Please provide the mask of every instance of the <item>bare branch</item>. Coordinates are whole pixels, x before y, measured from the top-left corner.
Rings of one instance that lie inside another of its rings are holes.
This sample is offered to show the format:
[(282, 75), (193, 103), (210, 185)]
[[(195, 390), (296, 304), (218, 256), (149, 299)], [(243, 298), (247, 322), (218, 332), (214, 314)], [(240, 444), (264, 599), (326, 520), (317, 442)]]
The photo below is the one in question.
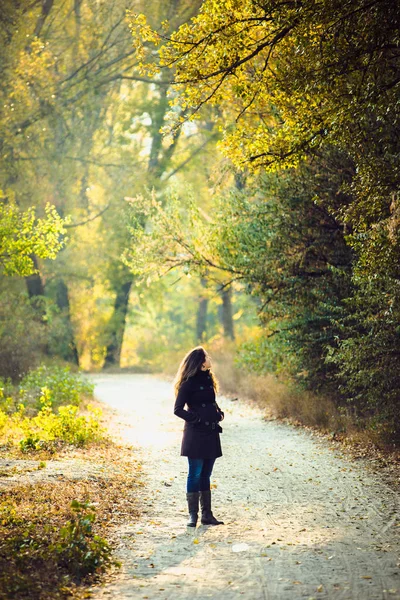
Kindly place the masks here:
[(188, 164), (196, 155), (200, 153), (207, 144), (212, 140), (217, 138), (218, 134), (215, 133), (204, 141), (201, 145), (192, 152), (188, 158), (179, 165), (170, 173), (165, 177), (164, 181), (166, 181), (176, 174), (178, 172)]
[(94, 216), (89, 218), (84, 221), (77, 223), (67, 224), (63, 226), (66, 228), (74, 228), (85, 225), (86, 224), (93, 221), (98, 218), (107, 211), (110, 206), (110, 204), (109, 204), (97, 214)]

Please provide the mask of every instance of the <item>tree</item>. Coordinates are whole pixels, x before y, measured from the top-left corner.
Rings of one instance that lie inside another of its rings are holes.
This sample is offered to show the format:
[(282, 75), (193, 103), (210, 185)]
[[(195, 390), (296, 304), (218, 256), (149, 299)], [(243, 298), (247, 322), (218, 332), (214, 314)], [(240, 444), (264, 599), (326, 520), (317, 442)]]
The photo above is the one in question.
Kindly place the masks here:
[[(123, 73), (128, 75), (135, 62), (135, 52), (125, 20), (127, 4), (123, 1), (98, 3), (90, 0), (61, 2), (57, 0), (30, 3), (24, 1), (16, 3), (3, 3), (0, 18), (2, 76), (0, 86), (0, 143), (2, 154), (0, 185), (12, 192), (17, 204), (23, 209), (33, 204), (43, 208), (48, 201), (55, 205), (60, 216), (71, 215), (70, 232), (71, 247), (75, 246), (77, 227), (99, 216), (105, 207), (92, 206), (88, 193), (93, 168), (103, 162), (96, 144), (98, 133), (106, 124), (106, 114), (120, 87)], [(74, 273), (74, 263), (78, 262), (71, 250), (67, 269), (63, 251), (53, 266), (38, 260), (38, 255), (31, 256), (36, 268), (26, 279), (28, 295), (38, 299), (37, 305), (42, 307), (45, 294), (58, 308), (58, 329), (62, 338), (52, 348), (64, 348), (62, 355), (76, 362), (77, 356), (69, 307), (69, 298), (74, 279), (82, 277), (82, 273)], [(67, 331), (70, 342), (64, 344)], [(61, 314), (66, 325), (60, 326)]]
[(2, 193), (0, 208), (0, 269), (4, 275), (25, 277), (35, 273), (37, 269), (34, 258), (36, 256), (43, 259), (54, 259), (64, 243), (60, 237), (65, 233), (64, 222), (57, 213), (54, 207), (47, 205), (45, 209), (45, 217), (36, 217), (34, 206), (25, 211), (21, 211), (13, 200), (8, 200)]
[[(161, 34), (152, 37), (158, 42), (162, 66), (173, 68), (176, 93), (173, 100), (188, 118), (195, 118), (206, 104), (216, 104), (225, 133), (221, 147), (237, 166), (255, 170), (259, 168), (278, 169), (295, 166), (324, 143), (336, 145), (354, 161), (356, 174), (351, 182), (352, 202), (342, 212), (342, 219), (356, 232), (366, 234), (363, 247), (367, 247), (372, 224), (384, 221), (387, 227), (394, 196), (399, 188), (398, 173), (399, 139), (394, 125), (399, 117), (398, 90), (400, 83), (398, 45), (399, 14), (398, 3), (387, 0), (354, 0), (338, 4), (335, 0), (319, 5), (312, 2), (241, 2), (227, 0), (218, 2), (204, 1), (197, 18), (182, 26), (167, 39)], [(170, 130), (174, 131), (181, 126), (180, 111), (175, 110)], [(137, 24), (137, 31), (146, 33), (146, 25)]]
[[(254, 173), (277, 172), (282, 179), (288, 170), (296, 188), (307, 169), (317, 165), (317, 175), (325, 180), (325, 191), (317, 195), (318, 211), (310, 203), (312, 196), (302, 202), (298, 213), (299, 226), (288, 219), (290, 247), (282, 250), (282, 273), (291, 273), (291, 284), (282, 289), (294, 289), (293, 282), (301, 283), (298, 320), (308, 323), (308, 328), (296, 326), (289, 339), (298, 339), (299, 356), (314, 360), (313, 370), (321, 375), (331, 369), (330, 376), (338, 375), (342, 394), (366, 416), (387, 424), (390, 435), (399, 435), (394, 417), (399, 400), (397, 376), (399, 368), (396, 335), (390, 335), (399, 328), (399, 287), (400, 225), (398, 205), (400, 141), (397, 124), (399, 120), (399, 4), (388, 0), (351, 0), (339, 3), (333, 0), (324, 3), (220, 0), (205, 0), (197, 17), (167, 37), (162, 30), (150, 33), (139, 15), (133, 19), (136, 35), (148, 40), (142, 47), (143, 70), (148, 63), (154, 73), (154, 62), (146, 52), (148, 42), (157, 44), (162, 67), (173, 68), (175, 96), (167, 133), (174, 134), (186, 119), (196, 119), (209, 104), (218, 108), (214, 114), (225, 134), (220, 147), (237, 167)], [(270, 312), (275, 297), (281, 310), (288, 304), (280, 285), (273, 285), (266, 271), (259, 292), (266, 293)], [(314, 220), (322, 210), (326, 211), (321, 229), (326, 230), (327, 220), (333, 220), (340, 237), (330, 246), (322, 239)], [(326, 259), (332, 251), (344, 255), (348, 277), (335, 276), (336, 263)], [(339, 157), (339, 182), (333, 169), (332, 152)], [(279, 220), (271, 225), (273, 231), (284, 232)], [(325, 302), (320, 325), (314, 319)], [(318, 330), (325, 344), (325, 350), (317, 342)], [(315, 190), (309, 178), (304, 192)], [(314, 286), (308, 283), (317, 280), (329, 285)], [(370, 356), (377, 356), (378, 362), (374, 365)], [(311, 236), (307, 232), (311, 217)], [(268, 241), (270, 229), (263, 233)], [(331, 353), (325, 365), (326, 351)], [(235, 262), (236, 270), (244, 268)], [(276, 328), (281, 334), (287, 328)], [(311, 313), (315, 329), (309, 319)]]
[[(142, 82), (142, 98), (135, 102), (134, 111), (139, 118), (145, 115), (149, 123), (144, 129), (149, 149), (145, 168), (146, 176), (145, 186), (149, 188), (154, 187), (161, 195), (167, 180), (181, 169), (181, 165), (171, 169), (172, 159), (178, 147), (182, 152), (180, 131), (168, 144), (164, 142), (161, 130), (167, 116), (168, 106), (168, 95), (170, 91), (169, 81), (162, 78)], [(132, 274), (120, 260), (119, 256), (112, 262), (110, 272), (114, 272), (116, 276), (110, 276), (115, 295), (113, 314), (109, 323), (109, 340), (107, 346), (104, 366), (119, 365), (128, 309), (129, 298), (133, 282)], [(162, 15), (161, 19), (170, 18), (172, 27), (178, 27), (184, 20), (188, 20), (197, 11), (198, 3), (189, 3), (182, 1), (168, 4), (165, 6), (157, 5)], [(211, 132), (202, 143), (189, 156), (184, 162), (185, 166), (213, 137)], [(122, 252), (127, 243), (126, 230), (121, 239), (122, 243), (118, 246)], [(145, 228), (145, 221), (140, 225)], [(151, 15), (155, 11), (148, 11)], [(203, 301), (202, 308), (206, 307)], [(207, 123), (205, 127), (207, 133)]]

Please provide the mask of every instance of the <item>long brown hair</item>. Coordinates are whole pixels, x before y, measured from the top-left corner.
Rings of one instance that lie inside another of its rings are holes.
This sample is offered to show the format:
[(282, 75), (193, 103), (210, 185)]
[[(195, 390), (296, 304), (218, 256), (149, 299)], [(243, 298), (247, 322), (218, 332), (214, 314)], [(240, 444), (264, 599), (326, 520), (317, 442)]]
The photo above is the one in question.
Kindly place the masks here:
[[(203, 363), (206, 361), (206, 350), (201, 346), (197, 346), (189, 351), (185, 356), (181, 362), (174, 380), (175, 397), (177, 395), (182, 383), (199, 372)], [(214, 374), (210, 368), (209, 373), (211, 377), (215, 393), (217, 393), (219, 388), (218, 382)]]

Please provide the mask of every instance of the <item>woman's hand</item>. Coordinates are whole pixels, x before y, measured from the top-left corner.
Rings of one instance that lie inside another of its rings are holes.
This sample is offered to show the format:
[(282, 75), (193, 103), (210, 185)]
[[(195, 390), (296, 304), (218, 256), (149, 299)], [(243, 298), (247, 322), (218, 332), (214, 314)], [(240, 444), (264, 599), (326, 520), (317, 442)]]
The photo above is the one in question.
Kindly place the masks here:
[(200, 416), (197, 412), (193, 410), (188, 410), (189, 414), (192, 415), (192, 419), (190, 422), (191, 424), (196, 425), (201, 422), (201, 420)]

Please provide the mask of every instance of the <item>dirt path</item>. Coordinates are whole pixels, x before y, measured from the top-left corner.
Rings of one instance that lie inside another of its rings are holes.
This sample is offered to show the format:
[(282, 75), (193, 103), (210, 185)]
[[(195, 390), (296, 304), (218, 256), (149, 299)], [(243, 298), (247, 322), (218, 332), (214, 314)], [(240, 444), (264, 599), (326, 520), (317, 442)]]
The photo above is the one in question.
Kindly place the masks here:
[(212, 481), (217, 486), (213, 491), (213, 507), (216, 515), (225, 521), (225, 526), (186, 528), (185, 486), (187, 467), (186, 459), (178, 455), (183, 422), (172, 414), (173, 397), (171, 384), (147, 375), (100, 375), (95, 377), (97, 397), (113, 408), (124, 439), (139, 449), (147, 485), (141, 493), (145, 510), (141, 522), (118, 529), (120, 543), (117, 554), (123, 565), (116, 581), (94, 591), (95, 599), (156, 599), (277, 600), (318, 599), (357, 600), (400, 599), (400, 500), (364, 463), (350, 461), (328, 443), (309, 432), (275, 422), (265, 422), (257, 411), (240, 402), (221, 397), (218, 402), (225, 412), (224, 431), (221, 437), (223, 457), (216, 461)]

